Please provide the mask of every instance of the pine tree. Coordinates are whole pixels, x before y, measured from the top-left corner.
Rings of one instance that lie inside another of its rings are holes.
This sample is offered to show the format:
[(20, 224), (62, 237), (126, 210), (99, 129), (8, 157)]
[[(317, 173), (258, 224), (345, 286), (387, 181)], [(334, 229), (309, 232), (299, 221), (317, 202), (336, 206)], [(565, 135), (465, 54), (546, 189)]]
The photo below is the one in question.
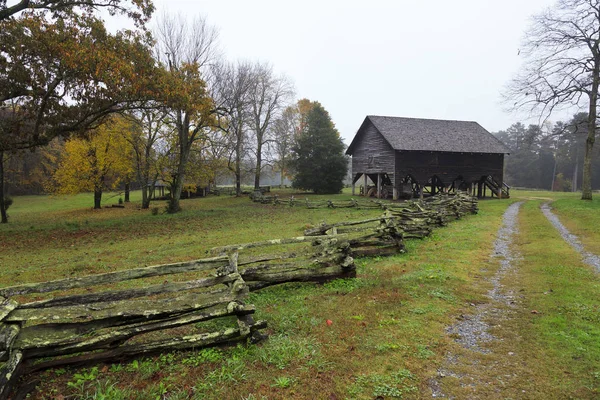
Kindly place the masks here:
[(296, 173), (293, 182), (293, 187), (299, 189), (310, 190), (320, 194), (330, 194), (339, 193), (343, 187), (343, 180), (347, 172), (347, 160), (344, 154), (344, 144), (328, 113), (319, 102), (314, 102), (306, 120), (306, 125), (300, 134), (293, 149), (295, 156), (293, 167)]

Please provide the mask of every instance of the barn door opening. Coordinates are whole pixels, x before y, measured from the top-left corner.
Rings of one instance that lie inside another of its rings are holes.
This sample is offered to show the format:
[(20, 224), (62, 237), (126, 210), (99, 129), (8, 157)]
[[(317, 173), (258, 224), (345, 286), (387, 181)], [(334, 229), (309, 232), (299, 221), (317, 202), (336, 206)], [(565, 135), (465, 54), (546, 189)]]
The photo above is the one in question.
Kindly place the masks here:
[(392, 196), (393, 192), (393, 186), (391, 178), (387, 173), (377, 173), (375, 174), (368, 174), (369, 179), (373, 182), (373, 185), (366, 186), (367, 190), (366, 193), (367, 197), (386, 198)]

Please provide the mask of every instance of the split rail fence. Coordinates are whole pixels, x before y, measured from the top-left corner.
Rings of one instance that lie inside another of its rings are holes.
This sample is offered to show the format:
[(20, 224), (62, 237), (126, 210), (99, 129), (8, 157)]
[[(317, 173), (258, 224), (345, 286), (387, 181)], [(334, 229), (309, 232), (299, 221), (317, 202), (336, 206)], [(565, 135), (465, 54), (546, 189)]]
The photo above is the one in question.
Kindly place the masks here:
[[(245, 303), (249, 291), (288, 282), (323, 282), (336, 278), (356, 277), (354, 257), (397, 254), (405, 251), (404, 240), (408, 238), (422, 238), (430, 235), (433, 227), (442, 226), (469, 213), (477, 213), (477, 200), (465, 195), (438, 195), (422, 201), (384, 204), (384, 214), (376, 218), (319, 225), (305, 230), (304, 236), (217, 247), (210, 250), (214, 257), (165, 265), (154, 266), (61, 280), (0, 288), (0, 400), (6, 399), (18, 376), (57, 366), (109, 361), (150, 353), (204, 347), (249, 339), (259, 340), (265, 336), (261, 331), (266, 327), (266, 321), (254, 321), (255, 306)], [(223, 330), (202, 329), (202, 322), (218, 319), (233, 325)], [(194, 323), (193, 332), (177, 329)], [(165, 331), (157, 338), (151, 334), (157, 331)]]

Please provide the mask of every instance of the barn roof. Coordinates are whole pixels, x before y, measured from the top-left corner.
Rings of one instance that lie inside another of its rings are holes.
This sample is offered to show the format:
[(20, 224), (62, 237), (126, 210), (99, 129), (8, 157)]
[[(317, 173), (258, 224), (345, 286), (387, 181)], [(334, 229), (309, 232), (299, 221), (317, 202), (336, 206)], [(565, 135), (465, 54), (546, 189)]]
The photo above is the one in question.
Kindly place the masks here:
[(369, 120), (383, 136), (394, 150), (413, 151), (458, 152), (479, 153), (495, 153), (502, 154), (509, 153), (509, 149), (504, 144), (476, 122), (469, 121), (441, 120), (368, 115), (347, 150), (346, 154), (352, 154), (358, 139)]

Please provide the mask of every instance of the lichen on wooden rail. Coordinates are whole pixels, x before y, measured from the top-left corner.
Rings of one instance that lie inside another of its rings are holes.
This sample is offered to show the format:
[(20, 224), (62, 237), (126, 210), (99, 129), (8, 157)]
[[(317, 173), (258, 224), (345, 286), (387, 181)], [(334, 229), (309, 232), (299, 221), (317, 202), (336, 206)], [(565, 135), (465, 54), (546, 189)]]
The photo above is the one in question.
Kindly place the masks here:
[(227, 265), (228, 261), (227, 257), (217, 257), (213, 258), (197, 260), (154, 266), (119, 271), (102, 274), (92, 275), (81, 277), (45, 282), (27, 284), (9, 287), (0, 288), (0, 296), (6, 297), (34, 293), (45, 293), (55, 291), (112, 283), (129, 280), (187, 272), (195, 272), (212, 269)]

